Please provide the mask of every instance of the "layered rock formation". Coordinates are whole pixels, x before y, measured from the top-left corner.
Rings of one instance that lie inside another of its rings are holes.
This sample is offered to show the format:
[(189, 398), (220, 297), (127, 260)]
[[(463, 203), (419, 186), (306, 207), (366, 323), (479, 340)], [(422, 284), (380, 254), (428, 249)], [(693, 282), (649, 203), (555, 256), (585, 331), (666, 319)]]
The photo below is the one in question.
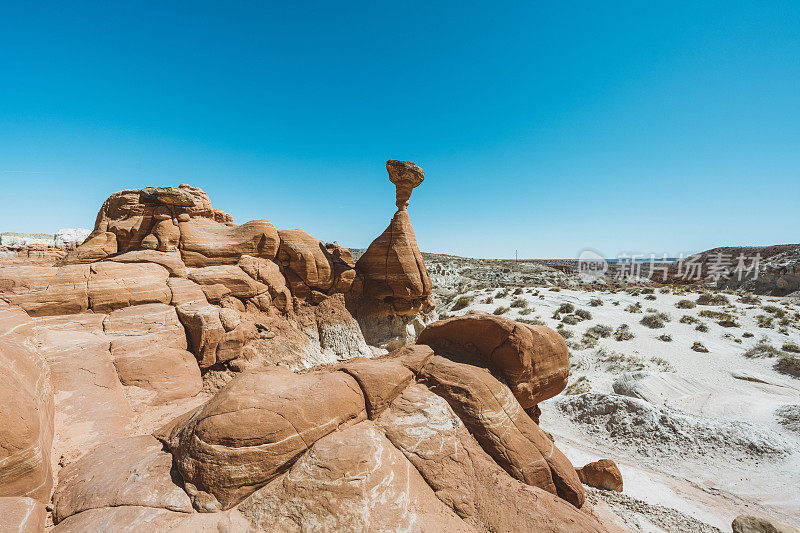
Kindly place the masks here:
[(347, 248), (320, 241), (299, 229), (279, 230), (263, 219), (236, 226), (228, 214), (213, 209), (206, 193), (188, 185), (127, 190), (114, 194), (103, 204), (90, 237), (57, 264), (0, 264), (0, 414), (0, 529), (38, 532), (52, 524), (54, 532), (98, 530), (211, 531), (608, 531), (584, 504), (583, 488), (573, 467), (532, 417), (537, 403), (563, 390), (569, 365), (565, 343), (555, 331), (480, 314), (435, 323), (430, 281), (407, 214), (412, 189), (422, 183), (423, 171), (412, 163), (389, 161), (386, 168), (396, 188), (397, 214), (356, 264)]

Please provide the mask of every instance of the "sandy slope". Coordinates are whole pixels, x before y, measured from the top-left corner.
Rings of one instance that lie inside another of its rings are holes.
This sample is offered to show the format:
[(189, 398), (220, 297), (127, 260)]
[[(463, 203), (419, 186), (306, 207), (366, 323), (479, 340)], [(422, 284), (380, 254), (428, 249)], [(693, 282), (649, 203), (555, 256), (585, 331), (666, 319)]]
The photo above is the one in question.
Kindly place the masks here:
[[(645, 502), (674, 509), (724, 531), (729, 531), (732, 518), (741, 513), (763, 514), (800, 527), (800, 433), (781, 423), (776, 411), (788, 405), (800, 410), (800, 379), (775, 370), (775, 358), (747, 358), (743, 353), (762, 341), (779, 348), (788, 342), (800, 343), (800, 333), (795, 315), (800, 307), (788, 299), (767, 297), (755, 306), (737, 302), (737, 295), (728, 295), (731, 306), (697, 306), (691, 309), (677, 309), (675, 304), (682, 299), (696, 300), (699, 294), (654, 294), (655, 301), (642, 294), (538, 288), (497, 297), (498, 289), (465, 292), (471, 304), (459, 311), (449, 311), (455, 299), (444, 310), (453, 316), (475, 310), (491, 312), (500, 307), (510, 307), (513, 298), (524, 298), (532, 312), (521, 314), (522, 307), (511, 307), (504, 315), (517, 319), (539, 319), (552, 328), (561, 321), (551, 316), (565, 302), (590, 312), (592, 318), (564, 327), (571, 332), (571, 393), (589, 391), (584, 397), (563, 394), (543, 404), (542, 425), (556, 436), (559, 445), (577, 466), (604, 456), (617, 460), (625, 478), (625, 493)], [(615, 328), (628, 323), (634, 339), (619, 341), (612, 336), (600, 339), (591, 347), (580, 342), (586, 330), (601, 323)], [(770, 316), (764, 305), (779, 306), (791, 320), (784, 333), (779, 332), (779, 320), (773, 320), (774, 328), (758, 327), (758, 315)], [(674, 527), (649, 523), (649, 511), (631, 512), (612, 506), (616, 511), (625, 511), (633, 527), (646, 531), (665, 531)], [(648, 308), (671, 315), (664, 328), (652, 329), (640, 323)], [(700, 316), (701, 310), (728, 311), (740, 326), (723, 328), (715, 319)], [(686, 314), (708, 325), (708, 332), (696, 331), (696, 325), (678, 322)], [(643, 313), (630, 313), (625, 308), (639, 302)], [(692, 351), (693, 342), (701, 342), (709, 353)], [(590, 306), (591, 299), (601, 299), (604, 305)], [(665, 334), (672, 336), (670, 343), (657, 338)], [(614, 382), (619, 392), (629, 396), (615, 395)], [(490, 294), (492, 303), (481, 303)]]

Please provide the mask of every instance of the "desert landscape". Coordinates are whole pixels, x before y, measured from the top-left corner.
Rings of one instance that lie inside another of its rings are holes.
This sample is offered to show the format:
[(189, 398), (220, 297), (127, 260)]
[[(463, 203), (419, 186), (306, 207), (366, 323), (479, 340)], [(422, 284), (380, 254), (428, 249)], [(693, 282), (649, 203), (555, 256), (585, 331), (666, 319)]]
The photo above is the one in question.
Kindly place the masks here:
[(730, 287), (730, 277), (687, 283), (665, 283), (607, 275), (586, 280), (572, 266), (541, 261), (480, 260), (420, 252), (408, 212), (412, 191), (424, 181), (424, 171), (414, 163), (390, 160), (385, 164), (395, 192), (396, 211), (387, 228), (364, 250), (323, 242), (298, 229), (280, 230), (264, 219), (238, 225), (200, 189), (189, 185), (122, 190), (103, 202), (91, 231), (61, 231), (63, 243), (14, 233), (0, 251), (0, 410), (0, 530), (27, 531), (508, 531), (796, 531), (800, 517), (800, 297), (793, 289), (797, 244), (764, 261), (762, 281)]

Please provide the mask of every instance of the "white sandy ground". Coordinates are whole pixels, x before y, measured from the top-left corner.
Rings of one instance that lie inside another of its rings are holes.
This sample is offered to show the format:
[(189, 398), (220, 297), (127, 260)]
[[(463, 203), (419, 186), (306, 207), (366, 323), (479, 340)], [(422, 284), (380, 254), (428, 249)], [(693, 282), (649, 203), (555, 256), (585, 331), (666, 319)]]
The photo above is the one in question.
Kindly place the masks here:
[[(797, 300), (762, 296), (760, 306), (737, 303), (738, 295), (726, 295), (734, 307), (697, 305), (694, 309), (677, 309), (674, 304), (682, 299), (697, 300), (698, 293), (656, 294), (655, 300), (622, 292), (534, 289), (515, 296), (511, 287), (507, 296), (480, 303), (485, 297), (497, 295), (499, 288), (466, 292), (474, 298), (469, 306), (459, 311), (450, 311), (453, 302), (443, 308), (451, 316), (478, 310), (491, 313), (499, 306), (509, 307), (513, 298), (525, 298), (533, 312), (521, 316), (521, 308), (512, 308), (502, 316), (517, 319), (539, 319), (554, 329), (560, 322), (551, 315), (563, 302), (591, 312), (592, 318), (566, 328), (574, 333), (570, 341), (578, 344), (587, 328), (603, 323), (615, 329), (624, 322), (636, 337), (625, 341), (602, 337), (594, 348), (570, 349), (571, 365), (570, 385), (583, 375), (589, 380), (590, 392), (584, 397), (562, 395), (542, 403), (542, 427), (553, 434), (557, 443), (576, 466), (604, 457), (615, 459), (624, 477), (624, 493), (647, 503), (670, 508), (727, 532), (734, 517), (743, 513), (761, 515), (800, 527), (800, 433), (780, 423), (775, 411), (786, 405), (800, 406), (800, 379), (774, 369), (776, 358), (746, 358), (743, 352), (764, 340), (779, 349), (786, 342), (800, 343), (800, 331), (795, 320), (785, 334), (775, 329), (759, 328), (756, 315), (770, 315), (760, 307), (771, 304), (783, 308), (790, 317), (800, 310)], [(597, 403), (596, 393), (613, 396), (610, 403), (627, 400), (615, 394), (612, 386), (624, 370), (609, 368), (609, 355), (623, 365), (643, 366), (650, 373), (645, 390), (648, 402), (632, 399), (634, 410), (614, 409), (604, 415), (575, 416), (580, 410)], [(648, 512), (632, 512), (611, 505), (635, 531), (667, 531), (676, 529), (648, 522)], [(673, 319), (660, 329), (651, 329), (639, 323), (649, 307), (668, 314)], [(698, 316), (703, 309), (731, 312), (741, 327), (723, 328), (713, 319)], [(695, 331), (695, 325), (677, 322), (684, 315), (694, 316), (709, 326), (707, 332)], [(695, 341), (702, 342), (710, 352), (701, 354), (690, 349)], [(643, 313), (626, 312), (627, 305), (640, 302)], [(605, 304), (593, 308), (588, 301), (599, 297)], [(665, 333), (673, 337), (670, 343), (656, 338)], [(742, 338), (743, 332), (753, 333), (753, 337)]]

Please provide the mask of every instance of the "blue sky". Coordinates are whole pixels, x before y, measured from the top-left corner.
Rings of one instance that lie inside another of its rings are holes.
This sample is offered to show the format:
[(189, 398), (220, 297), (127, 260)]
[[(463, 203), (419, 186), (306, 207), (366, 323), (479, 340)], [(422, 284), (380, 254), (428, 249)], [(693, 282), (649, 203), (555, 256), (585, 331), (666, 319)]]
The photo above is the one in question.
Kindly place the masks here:
[(421, 249), (479, 257), (522, 257), (574, 257), (587, 246), (612, 257), (620, 252), (679, 253), (721, 246), (800, 242), (800, 2), (579, 3), (569, 2), (376, 2), (355, 3), (229, 2), (30, 2), (4, 5), (0, 37), (0, 231), (51, 232), (63, 227), (90, 227), (104, 198), (122, 188), (190, 183), (208, 191), (216, 208), (230, 212), (238, 223), (262, 217), (283, 228), (300, 227), (321, 239), (362, 248), (384, 229), (394, 210), (393, 188), (383, 168), (386, 158), (412, 160), (426, 170), (426, 180), (413, 194), (410, 211)]

